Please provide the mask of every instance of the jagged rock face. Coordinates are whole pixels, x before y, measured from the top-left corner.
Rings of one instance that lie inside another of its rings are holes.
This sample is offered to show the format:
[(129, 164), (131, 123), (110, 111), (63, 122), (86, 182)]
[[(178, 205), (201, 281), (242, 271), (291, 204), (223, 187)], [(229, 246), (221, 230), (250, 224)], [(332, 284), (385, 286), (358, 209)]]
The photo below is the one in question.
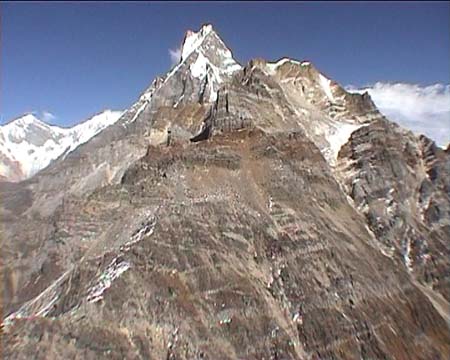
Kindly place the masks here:
[[(240, 65), (233, 59), (230, 51), (212, 29), (206, 26), (197, 33), (186, 35), (183, 46), (183, 56), (179, 63), (166, 76), (156, 78), (135, 103), (122, 116), (115, 124), (102, 131), (102, 135), (81, 146), (67, 156), (67, 161), (60, 161), (41, 172), (25, 186), (29, 186), (39, 195), (53, 193), (57, 190), (76, 195), (87, 194), (97, 187), (117, 182), (130, 164), (145, 154), (147, 145), (165, 142), (168, 127), (174, 128), (174, 135), (187, 139), (195, 135), (201, 128), (207, 108), (215, 98), (219, 86), (229, 80), (235, 72), (239, 71)], [(42, 196), (42, 200), (36, 198), (34, 210), (47, 217), (61, 201), (62, 196)]]
[(17, 182), (26, 177), (26, 175), (23, 170), (19, 161), (10, 158), (10, 157), (0, 153), (0, 161), (2, 164), (4, 170), (0, 176), (0, 181), (5, 181)]
[[(438, 339), (445, 333), (446, 325), (426, 299), (410, 282), (398, 262), (383, 255), (370, 240), (363, 218), (350, 206), (333, 177), (319, 150), (300, 132), (271, 135), (243, 130), (193, 145), (177, 145), (167, 148), (150, 148), (148, 155), (125, 172), (121, 185), (98, 190), (82, 208), (96, 207), (94, 218), (109, 218), (110, 229), (102, 242), (92, 239), (84, 259), (63, 275), (41, 298), (22, 309), (24, 316), (39, 312), (51, 320), (19, 320), (7, 339), (21, 333), (22, 339), (15, 349), (26, 358), (35, 347), (35, 339), (53, 333), (55, 343), (42, 346), (41, 356), (71, 357), (81, 352), (94, 357), (106, 357), (109, 349), (115, 356), (129, 358), (185, 358), (305, 358), (317, 356), (324, 358), (370, 358), (431, 357), (448, 352), (448, 345)], [(127, 227), (120, 229), (121, 218), (132, 213)]]
[(336, 84), (327, 79), (307, 61), (302, 63), (284, 58), (276, 63), (268, 63), (260, 59), (252, 61), (233, 77), (232, 81), (221, 88), (216, 103), (205, 122), (205, 129), (214, 127), (216, 131), (238, 129), (244, 127), (255, 126), (270, 132), (293, 130), (302, 130), (312, 139), (326, 157), (330, 164), (334, 164), (338, 152), (341, 145), (346, 142), (352, 131), (370, 122), (383, 117), (376, 108), (368, 95), (350, 94)]
[(175, 66), (167, 75), (164, 79), (158, 92), (154, 97), (157, 106), (177, 106), (194, 102), (205, 103), (215, 101), (220, 86), (230, 80), (233, 74), (242, 68), (233, 58), (231, 52), (210, 26), (205, 26), (197, 33), (188, 31), (184, 39), (180, 63)]
[(379, 120), (354, 132), (349, 142), (343, 146), (339, 154), (339, 166), (348, 192), (357, 206), (366, 217), (369, 226), (383, 246), (392, 254), (402, 258), (407, 269), (424, 282), (430, 284), (448, 300), (450, 300), (450, 291), (448, 273), (450, 262), (450, 180), (450, 156), (424, 136), (418, 138), (385, 120)]
[[(7, 226), (1, 266), (5, 285), (2, 290), (5, 306), (4, 356), (18, 358), (74, 358), (261, 359), (358, 359), (449, 358), (448, 306), (448, 261), (441, 253), (448, 250), (449, 155), (424, 138), (419, 139), (393, 125), (380, 114), (367, 95), (351, 95), (308, 63), (285, 59), (272, 64), (257, 58), (242, 68), (210, 26), (205, 26), (197, 33), (187, 32), (180, 62), (165, 77), (157, 78), (116, 124), (27, 181), (17, 184), (4, 184), (0, 191), (8, 195), (8, 204), (1, 204)], [(412, 246), (404, 265), (402, 232), (413, 234), (420, 247)], [(430, 259), (421, 263), (418, 249), (426, 248)], [(387, 211), (384, 195), (392, 195), (394, 207)]]

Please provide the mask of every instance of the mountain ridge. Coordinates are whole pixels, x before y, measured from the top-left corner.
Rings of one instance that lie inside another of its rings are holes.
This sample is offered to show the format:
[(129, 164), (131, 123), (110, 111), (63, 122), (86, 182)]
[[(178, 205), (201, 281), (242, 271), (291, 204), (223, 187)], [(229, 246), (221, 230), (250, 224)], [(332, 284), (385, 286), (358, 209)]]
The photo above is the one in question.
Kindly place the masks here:
[(351, 94), (306, 62), (252, 60), (235, 71), (216, 73), (211, 66), (232, 66), (221, 43), (210, 36), (204, 44), (204, 60), (194, 51), (162, 77), (157, 77), (119, 120), (27, 180), (16, 184), (0, 184), (4, 231), (2, 270), (4, 277), (4, 345), (6, 358), (53, 357), (204, 359), (273, 359), (448, 358), (450, 353), (447, 306), (450, 299), (449, 283), (450, 155), (434, 146), (430, 139), (416, 136), (391, 122), (379, 112), (369, 95)]
[[(39, 119), (32, 113), (28, 113), (9, 122), (0, 126), (0, 156), (1, 160), (0, 169), (0, 178), (4, 181), (20, 181), (29, 178), (65, 152), (70, 152), (80, 144), (87, 141), (99, 132), (116, 121), (122, 115), (120, 111), (105, 110), (95, 114), (89, 118), (71, 127), (61, 127), (57, 125), (49, 124)], [(41, 148), (45, 146), (45, 150)]]

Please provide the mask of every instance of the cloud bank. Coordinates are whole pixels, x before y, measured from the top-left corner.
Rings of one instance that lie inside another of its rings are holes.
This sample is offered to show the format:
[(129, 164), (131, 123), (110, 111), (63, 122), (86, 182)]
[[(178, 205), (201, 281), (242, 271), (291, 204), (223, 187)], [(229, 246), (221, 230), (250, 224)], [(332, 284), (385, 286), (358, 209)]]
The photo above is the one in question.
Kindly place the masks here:
[(399, 83), (386, 83), (378, 82), (373, 85), (360, 89), (348, 85), (347, 90), (351, 92), (361, 92), (368, 91), (372, 99), (381, 112), (389, 119), (396, 122), (400, 125), (411, 130), (417, 134), (424, 134), (434, 140), (440, 147), (446, 147), (450, 140), (450, 85), (437, 84), (423, 87), (415, 84)]

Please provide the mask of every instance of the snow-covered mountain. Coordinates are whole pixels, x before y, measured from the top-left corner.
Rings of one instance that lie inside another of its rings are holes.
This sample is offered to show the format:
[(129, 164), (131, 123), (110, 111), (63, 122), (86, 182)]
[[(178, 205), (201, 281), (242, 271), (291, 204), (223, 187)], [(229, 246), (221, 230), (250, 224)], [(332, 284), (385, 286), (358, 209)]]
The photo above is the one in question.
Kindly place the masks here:
[(32, 114), (27, 114), (8, 123), (0, 127), (0, 180), (17, 182), (30, 177), (40, 170), (44, 168), (53, 160), (72, 151), (81, 144), (86, 142), (105, 128), (114, 123), (119, 119), (123, 112), (119, 111), (106, 110), (77, 125), (70, 128), (66, 128), (50, 125), (42, 121)]

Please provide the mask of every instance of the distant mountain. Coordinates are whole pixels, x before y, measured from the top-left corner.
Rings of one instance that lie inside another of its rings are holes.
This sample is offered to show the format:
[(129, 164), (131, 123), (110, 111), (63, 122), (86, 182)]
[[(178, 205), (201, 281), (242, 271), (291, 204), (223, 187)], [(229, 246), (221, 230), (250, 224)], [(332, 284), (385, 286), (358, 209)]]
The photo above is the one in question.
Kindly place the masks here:
[(106, 110), (81, 123), (69, 128), (64, 128), (47, 124), (32, 114), (27, 114), (10, 122), (6, 125), (0, 126), (0, 180), (16, 182), (28, 178), (47, 166), (53, 160), (64, 154), (71, 152), (79, 145), (86, 142), (101, 131), (106, 127), (116, 122), (123, 113), (119, 111)]

